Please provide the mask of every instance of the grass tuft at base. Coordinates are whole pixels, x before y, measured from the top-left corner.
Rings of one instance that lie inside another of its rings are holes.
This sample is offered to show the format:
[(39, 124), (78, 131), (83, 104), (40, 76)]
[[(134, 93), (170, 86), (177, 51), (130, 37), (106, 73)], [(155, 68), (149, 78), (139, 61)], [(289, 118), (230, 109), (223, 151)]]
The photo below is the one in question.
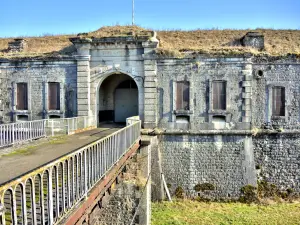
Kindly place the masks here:
[(268, 205), (234, 203), (219, 203), (211, 202), (207, 203), (188, 200), (157, 203), (152, 203), (152, 212), (151, 225), (158, 225), (198, 225), (203, 224), (207, 225), (212, 224), (238, 224), (256, 225), (267, 224), (283, 224), (287, 225), (292, 224), (300, 224), (300, 203), (276, 203)]

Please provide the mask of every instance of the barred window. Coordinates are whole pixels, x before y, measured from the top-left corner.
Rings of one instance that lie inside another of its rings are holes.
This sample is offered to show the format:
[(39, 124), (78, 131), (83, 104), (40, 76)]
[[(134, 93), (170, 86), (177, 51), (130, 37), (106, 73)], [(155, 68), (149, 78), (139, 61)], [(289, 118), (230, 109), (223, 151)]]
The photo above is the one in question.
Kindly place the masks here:
[(60, 110), (60, 87), (59, 83), (55, 82), (49, 82), (48, 85), (48, 109), (51, 110)]
[(212, 86), (213, 104), (213, 109), (218, 110), (226, 110), (226, 81), (213, 81)]
[(190, 86), (189, 82), (185, 81), (181, 81), (183, 82), (177, 82), (177, 88), (176, 93), (177, 91), (176, 105), (176, 109), (179, 110), (189, 110)]
[(17, 83), (17, 101), (16, 108), (19, 110), (28, 110), (28, 90), (27, 83)]
[(285, 88), (283, 87), (273, 87), (272, 94), (273, 92), (272, 97), (273, 98), (272, 101), (273, 105), (272, 110), (272, 115), (275, 116), (285, 116)]

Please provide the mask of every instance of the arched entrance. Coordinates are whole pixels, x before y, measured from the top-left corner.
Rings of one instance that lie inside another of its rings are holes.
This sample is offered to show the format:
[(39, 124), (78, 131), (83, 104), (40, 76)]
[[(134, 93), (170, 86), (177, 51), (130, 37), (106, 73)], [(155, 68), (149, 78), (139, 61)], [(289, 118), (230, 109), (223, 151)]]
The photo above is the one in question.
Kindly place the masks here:
[(137, 85), (135, 81), (129, 76), (125, 74), (121, 73), (122, 74), (113, 74), (107, 77), (101, 84), (98, 90), (98, 119), (99, 123), (108, 122), (125, 123), (127, 117), (135, 116), (139, 114), (139, 106), (138, 98), (139, 94)]
[(138, 115), (138, 91), (136, 83), (132, 80), (127, 80), (119, 84), (115, 91), (115, 106), (114, 121), (117, 122), (125, 122), (128, 117), (134, 116)]

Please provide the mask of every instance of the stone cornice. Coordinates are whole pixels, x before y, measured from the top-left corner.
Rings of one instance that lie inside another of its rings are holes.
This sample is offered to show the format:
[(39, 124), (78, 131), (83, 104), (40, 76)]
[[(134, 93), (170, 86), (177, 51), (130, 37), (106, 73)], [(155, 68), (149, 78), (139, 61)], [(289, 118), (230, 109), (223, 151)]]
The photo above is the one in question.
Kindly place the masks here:
[(75, 60), (80, 61), (89, 61), (91, 57), (90, 55), (74, 55)]

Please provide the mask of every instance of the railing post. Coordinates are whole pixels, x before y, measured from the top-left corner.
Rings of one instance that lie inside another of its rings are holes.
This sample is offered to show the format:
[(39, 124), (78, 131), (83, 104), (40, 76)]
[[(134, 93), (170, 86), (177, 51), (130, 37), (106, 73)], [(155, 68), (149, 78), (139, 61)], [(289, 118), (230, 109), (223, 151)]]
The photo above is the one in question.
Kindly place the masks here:
[(12, 193), (12, 205), (13, 203), (12, 208), (12, 213), (13, 225), (17, 225), (17, 211), (16, 198), (16, 194), (14, 190)]
[(70, 121), (71, 120), (67, 119), (67, 133), (69, 136), (70, 132)]
[(33, 200), (32, 203), (32, 224), (35, 225), (37, 224), (37, 216), (36, 203), (35, 190), (35, 186), (34, 179), (31, 184), (32, 185), (31, 188), (32, 188), (31, 191), (31, 199)]
[(5, 213), (5, 209), (4, 205), (0, 203), (0, 218), (1, 218), (0, 222), (1, 224), (5, 224), (5, 218), (4, 217)]
[(54, 135), (54, 124), (52, 119), (51, 122), (51, 127), (52, 133), (51, 131), (53, 137)]
[(86, 150), (84, 153), (84, 187), (85, 197), (87, 197), (88, 185), (88, 178), (87, 174), (88, 176), (87, 171), (88, 167), (87, 166), (87, 161)]
[(124, 141), (125, 139), (124, 143), (125, 141), (125, 152), (127, 149), (127, 130), (125, 127), (124, 132), (125, 136)]
[(27, 207), (26, 200), (27, 202), (26, 195), (26, 186), (22, 186), (22, 207), (23, 221), (22, 220), (23, 224), (27, 224)]
[(49, 200), (48, 204), (49, 208), (48, 210), (49, 216), (49, 225), (53, 224), (53, 197), (52, 180), (52, 170), (53, 168), (49, 170), (48, 183), (48, 202)]
[(15, 132), (14, 125), (16, 124), (12, 124), (12, 143), (13, 145), (15, 140), (15, 136), (14, 133), (15, 133), (14, 130)]
[(32, 123), (30, 120), (29, 125), (29, 137), (31, 141), (32, 139)]
[(43, 126), (44, 132), (44, 136), (46, 137), (47, 136), (46, 131), (46, 120), (44, 120), (43, 124), (44, 128)]

